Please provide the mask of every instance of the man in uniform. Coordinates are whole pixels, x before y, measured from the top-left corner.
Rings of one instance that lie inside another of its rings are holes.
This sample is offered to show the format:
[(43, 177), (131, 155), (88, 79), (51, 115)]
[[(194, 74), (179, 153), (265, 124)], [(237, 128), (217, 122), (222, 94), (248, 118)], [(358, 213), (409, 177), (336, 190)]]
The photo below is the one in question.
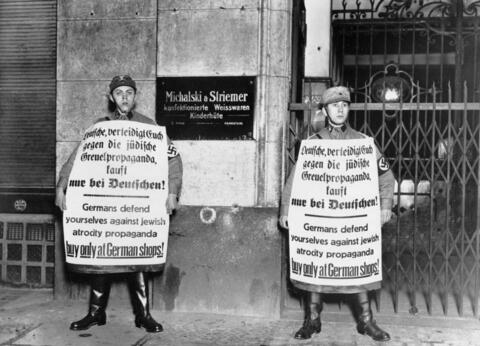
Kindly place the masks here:
[[(137, 91), (135, 82), (129, 75), (121, 75), (113, 78), (109, 86), (109, 99), (115, 107), (113, 114), (104, 118), (98, 119), (97, 122), (106, 121), (124, 120), (156, 125), (155, 121), (133, 110)], [(135, 315), (135, 326), (144, 328), (148, 332), (161, 332), (164, 328), (150, 315), (149, 308), (148, 285), (144, 272), (129, 272), (128, 268), (118, 268), (119, 272), (125, 272), (129, 282), (129, 287)], [(95, 325), (104, 325), (106, 321), (106, 311), (111, 282), (111, 274), (91, 274), (91, 287), (89, 309), (88, 314), (81, 320), (71, 323), (70, 330), (85, 330)], [(168, 138), (168, 184), (169, 192), (166, 204), (167, 213), (171, 214), (178, 204), (178, 196), (181, 188), (183, 168), (181, 158)], [(59, 179), (57, 183), (55, 204), (63, 211), (66, 207), (66, 192), (69, 176), (73, 166), (78, 148), (77, 146), (59, 173)]]
[[(386, 341), (390, 340), (389, 334), (378, 327), (372, 316), (371, 306), (367, 294), (368, 290), (380, 289), (380, 282), (358, 286), (323, 286), (308, 284), (292, 280), (294, 286), (305, 291), (304, 299), (305, 317), (303, 325), (295, 334), (296, 339), (309, 339), (313, 333), (319, 333), (321, 329), (320, 313), (322, 309), (322, 294), (329, 293), (338, 293), (351, 295), (357, 319), (357, 331), (362, 334), (366, 334), (376, 341)], [(351, 128), (348, 122), (349, 106), (351, 101), (349, 89), (342, 86), (328, 88), (322, 95), (323, 104), (322, 111), (329, 124), (308, 139), (329, 139), (340, 140), (365, 138), (365, 135)], [(394, 178), (387, 161), (376, 147), (376, 154), (378, 167), (381, 214), (381, 225), (389, 221), (391, 217), (391, 210), (393, 202)], [(294, 167), (285, 185), (282, 197), (279, 223), (281, 227), (288, 229), (288, 212), (295, 169)]]

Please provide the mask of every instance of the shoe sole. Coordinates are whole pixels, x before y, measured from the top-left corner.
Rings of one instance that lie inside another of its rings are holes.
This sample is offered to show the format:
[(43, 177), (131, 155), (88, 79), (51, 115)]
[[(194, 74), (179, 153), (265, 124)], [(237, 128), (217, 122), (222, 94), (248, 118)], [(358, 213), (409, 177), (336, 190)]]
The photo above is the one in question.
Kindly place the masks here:
[(163, 328), (162, 328), (158, 330), (154, 329), (156, 330), (150, 330), (148, 329), (140, 323), (139, 322), (135, 322), (135, 326), (138, 328), (144, 328), (146, 332), (153, 333), (158, 333), (163, 331)]
[(146, 332), (153, 333), (158, 333), (163, 331), (163, 329), (158, 330), (154, 329), (156, 330), (150, 330), (141, 325), (136, 325), (137, 328), (144, 328)]
[(321, 328), (320, 330), (316, 331), (318, 330), (313, 331), (313, 332), (310, 336), (305, 338), (300, 336), (295, 335), (294, 338), (294, 339), (299, 340), (306, 340), (311, 339), (311, 338), (313, 334), (317, 334), (321, 332)]

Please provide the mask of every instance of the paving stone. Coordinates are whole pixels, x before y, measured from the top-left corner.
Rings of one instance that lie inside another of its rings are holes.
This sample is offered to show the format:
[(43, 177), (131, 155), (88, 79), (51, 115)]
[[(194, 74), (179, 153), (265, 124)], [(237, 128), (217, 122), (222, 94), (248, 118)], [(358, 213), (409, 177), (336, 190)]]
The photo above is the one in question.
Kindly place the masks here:
[(245, 316), (234, 316), (211, 314), (176, 313), (153, 310), (152, 314), (164, 327), (164, 333), (151, 334), (134, 326), (134, 316), (129, 308), (110, 306), (107, 311), (107, 324), (101, 327), (95, 326), (86, 331), (70, 331), (69, 326), (72, 321), (83, 317), (87, 309), (84, 302), (73, 301), (65, 302), (55, 301), (48, 298), (48, 294), (36, 291), (23, 291), (13, 292), (0, 289), (0, 301), (9, 302), (0, 306), (0, 345), (33, 346), (59, 346), (122, 345), (145, 346), (161, 345), (166, 346), (204, 346), (208, 345), (249, 346), (280, 346), (295, 345), (310, 346), (325, 345), (330, 346), (369, 345), (408, 346), (414, 345), (437, 346), (480, 346), (480, 322), (474, 318), (427, 317), (402, 314), (375, 314), (378, 324), (390, 333), (392, 340), (386, 343), (372, 341), (369, 337), (358, 334), (352, 317), (348, 311), (336, 312), (327, 311), (322, 314), (322, 332), (313, 336), (310, 340), (300, 341), (293, 338), (294, 333), (301, 326), (302, 321), (298, 319), (286, 318), (278, 320), (264, 319)]

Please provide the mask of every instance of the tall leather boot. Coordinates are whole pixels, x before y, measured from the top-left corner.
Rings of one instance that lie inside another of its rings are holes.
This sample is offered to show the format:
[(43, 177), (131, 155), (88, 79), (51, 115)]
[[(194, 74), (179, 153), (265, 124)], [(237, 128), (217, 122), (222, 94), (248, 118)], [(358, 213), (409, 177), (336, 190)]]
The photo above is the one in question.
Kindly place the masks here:
[(306, 292), (304, 297), (305, 309), (305, 316), (303, 324), (301, 328), (294, 335), (295, 339), (307, 339), (311, 338), (312, 334), (321, 332), (321, 324), (320, 315), (322, 308), (322, 301), (321, 294), (312, 292)]
[(378, 341), (390, 341), (390, 335), (379, 327), (377, 325), (373, 318), (372, 313), (370, 302), (368, 298), (367, 291), (356, 294), (354, 299), (355, 303), (355, 307), (357, 311), (357, 331), (361, 334), (365, 334), (370, 336), (373, 340)]
[(89, 310), (88, 314), (81, 320), (71, 323), (70, 328), (72, 330), (85, 330), (95, 325), (106, 325), (106, 315), (105, 310), (107, 305), (110, 288), (110, 283), (109, 278), (105, 275), (92, 275), (91, 284)]
[(148, 332), (153, 333), (164, 331), (162, 325), (154, 320), (154, 319), (150, 314), (149, 309), (148, 286), (143, 272), (131, 273), (130, 284), (130, 290), (135, 316), (135, 326), (139, 328), (142, 327)]

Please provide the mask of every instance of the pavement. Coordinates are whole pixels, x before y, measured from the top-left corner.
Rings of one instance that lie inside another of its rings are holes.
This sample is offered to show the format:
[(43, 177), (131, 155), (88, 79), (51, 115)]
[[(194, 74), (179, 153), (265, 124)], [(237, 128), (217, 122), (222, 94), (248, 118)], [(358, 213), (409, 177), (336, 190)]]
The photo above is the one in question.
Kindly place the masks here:
[(218, 345), (250, 346), (317, 345), (344, 346), (351, 345), (385, 345), (394, 346), (427, 345), (431, 346), (456, 345), (480, 345), (480, 321), (473, 317), (464, 318), (452, 317), (413, 316), (408, 314), (374, 314), (380, 326), (389, 332), (392, 338), (389, 342), (375, 342), (368, 337), (357, 334), (351, 314), (345, 311), (326, 311), (322, 313), (322, 332), (315, 335), (311, 340), (301, 341), (293, 340), (293, 334), (301, 325), (302, 321), (297, 318), (267, 319), (255, 317), (197, 313), (178, 313), (153, 310), (152, 315), (165, 327), (163, 332), (154, 334), (148, 333), (134, 326), (134, 317), (129, 307), (109, 307), (107, 311), (107, 324), (101, 327), (95, 326), (85, 331), (69, 331), (69, 322), (82, 318), (86, 312), (86, 301), (60, 301), (52, 299), (52, 291), (47, 289), (0, 288), (0, 345), (31, 346), (122, 345), (142, 346), (165, 345), (197, 346)]

